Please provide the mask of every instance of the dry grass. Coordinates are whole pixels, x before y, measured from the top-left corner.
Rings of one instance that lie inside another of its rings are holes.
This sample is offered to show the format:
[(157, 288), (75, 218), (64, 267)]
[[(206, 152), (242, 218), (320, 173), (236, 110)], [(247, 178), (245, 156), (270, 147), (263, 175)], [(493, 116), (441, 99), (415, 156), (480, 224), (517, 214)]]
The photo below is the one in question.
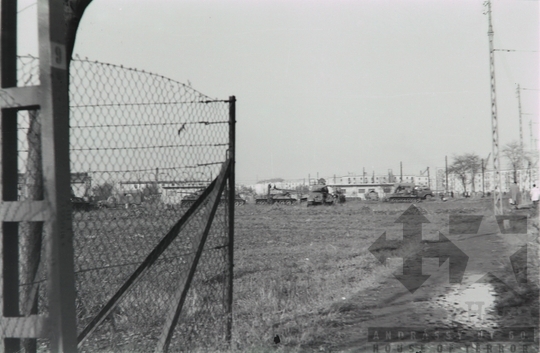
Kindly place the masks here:
[[(315, 350), (330, 346), (340, 337), (328, 337), (329, 329), (344, 325), (343, 313), (359, 316), (368, 315), (365, 307), (359, 307), (357, 297), (362, 293), (382, 285), (397, 267), (390, 264), (383, 267), (368, 249), (385, 230), (390, 238), (402, 235), (402, 225), (394, 222), (410, 205), (373, 202), (349, 202), (343, 205), (327, 207), (248, 205), (236, 209), (233, 345), (231, 351), (272, 352), (276, 350), (295, 352)], [(78, 260), (96, 265), (100, 260), (107, 264), (103, 257), (85, 259), (92, 226), (99, 223), (109, 234), (98, 239), (91, 254), (98, 254), (102, 246), (123, 256), (137, 259), (142, 258), (159, 239), (158, 233), (165, 232), (178, 215), (172, 211), (162, 210), (158, 216), (150, 210), (140, 209), (134, 213), (118, 210), (105, 213), (99, 217), (91, 213), (84, 216), (76, 229), (79, 235)], [(145, 280), (154, 291), (152, 297), (144, 299), (144, 293), (131, 293), (116, 314), (116, 332), (103, 346), (116, 351), (129, 351), (136, 346), (110, 346), (111, 342), (119, 342), (130, 335), (129, 322), (121, 330), (122, 319), (136, 313), (148, 334), (157, 338), (168, 303), (164, 303), (174, 290), (167, 286), (176, 281), (171, 273), (169, 281), (159, 274)], [(423, 202), (418, 205), (431, 222), (423, 226), (424, 234), (436, 234), (437, 230), (448, 231), (448, 214), (482, 214), (489, 207), (490, 199), (443, 202)], [(86, 303), (84, 319), (93, 314), (105, 298), (97, 298)], [(407, 244), (405, 249), (381, 249), (389, 256), (398, 251), (413, 252), (419, 244)], [(190, 296), (185, 315), (201, 319), (202, 311), (194, 311)], [(273, 341), (274, 335), (280, 335), (281, 343), (277, 346)], [(210, 315), (208, 320), (217, 322), (224, 318)], [(123, 271), (127, 275), (134, 267), (127, 266)], [(222, 351), (223, 347), (216, 347), (213, 351)], [(140, 344), (149, 338), (140, 337)], [(104, 240), (115, 241), (106, 245)], [(160, 318), (151, 318), (159, 313)]]
[[(259, 351), (274, 347), (273, 338), (278, 333), (284, 346), (294, 351), (305, 349), (315, 339), (319, 340), (325, 333), (327, 324), (331, 324), (337, 313), (350, 310), (348, 299), (360, 291), (376, 286), (394, 270), (391, 266), (381, 266), (368, 249), (383, 232), (400, 233), (402, 225), (394, 223), (397, 217), (411, 204), (367, 203), (350, 202), (342, 206), (308, 208), (301, 206), (276, 207), (248, 205), (237, 210), (236, 219), (234, 341), (237, 349)], [(425, 225), (426, 230), (439, 229), (445, 225), (445, 212), (436, 213), (442, 203), (430, 202), (418, 204), (435, 223)], [(410, 245), (409, 251), (413, 251), (414, 245)], [(389, 255), (393, 250), (387, 249)]]
[[(410, 204), (368, 203), (357, 203), (351, 202), (342, 206), (306, 208), (298, 205), (278, 207), (248, 205), (237, 210), (236, 217), (234, 336), (234, 349), (242, 351), (272, 351), (276, 349), (293, 352), (329, 349), (339, 337), (329, 337), (329, 328), (346, 324), (342, 321), (343, 313), (360, 316), (370, 314), (366, 309), (358, 307), (357, 301), (352, 299), (361, 293), (380, 286), (396, 267), (382, 266), (367, 249), (385, 231), (391, 236), (401, 232), (401, 225), (394, 222)], [(423, 202), (418, 205), (432, 222), (424, 225), (424, 234), (448, 231), (448, 214), (489, 214), (490, 199), (476, 200), (457, 200), (450, 202)], [(274, 344), (273, 338), (277, 333), (282, 341), (279, 346)], [(409, 244), (409, 251), (414, 251), (415, 245)], [(393, 249), (386, 249), (389, 256)]]

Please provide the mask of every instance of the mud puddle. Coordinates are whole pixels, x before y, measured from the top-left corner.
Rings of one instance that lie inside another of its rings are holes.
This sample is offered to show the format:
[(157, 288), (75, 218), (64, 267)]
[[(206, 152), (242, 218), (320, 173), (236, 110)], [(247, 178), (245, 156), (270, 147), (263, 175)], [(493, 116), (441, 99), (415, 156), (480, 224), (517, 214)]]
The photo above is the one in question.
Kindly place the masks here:
[(495, 305), (498, 295), (494, 286), (488, 283), (474, 283), (464, 288), (457, 288), (453, 289), (447, 294), (440, 298), (439, 303), (440, 307), (446, 311), (450, 323), (458, 323), (471, 329), (481, 327), (485, 329), (498, 329), (498, 317)]

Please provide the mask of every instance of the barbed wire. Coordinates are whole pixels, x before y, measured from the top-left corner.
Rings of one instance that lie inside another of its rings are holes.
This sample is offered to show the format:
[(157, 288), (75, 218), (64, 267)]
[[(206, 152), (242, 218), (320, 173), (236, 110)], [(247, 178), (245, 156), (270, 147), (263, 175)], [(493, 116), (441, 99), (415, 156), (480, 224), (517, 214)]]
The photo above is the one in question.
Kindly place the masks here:
[(133, 146), (111, 147), (106, 147), (100, 148), (102, 147), (90, 148), (74, 148), (70, 151), (94, 151), (117, 150), (134, 150), (157, 149), (165, 148), (186, 147), (217, 147), (228, 146), (227, 142), (220, 144), (185, 144), (167, 145), (145, 146)]
[(206, 100), (204, 101), (197, 101), (175, 102), (153, 102), (123, 103), (99, 104), (74, 105), (70, 107), (75, 108), (99, 107), (111, 107), (134, 106), (147, 106), (170, 105), (193, 104), (205, 104), (221, 102), (229, 102), (226, 100)]
[(115, 127), (133, 127), (156, 126), (167, 126), (190, 125), (201, 124), (205, 125), (220, 124), (229, 124), (229, 121), (218, 121), (214, 122), (206, 121), (188, 122), (178, 121), (180, 122), (164, 123), (151, 123), (129, 124), (108, 124), (92, 125), (88, 125), (70, 126), (70, 128), (99, 128), (104, 127), (102, 128)]

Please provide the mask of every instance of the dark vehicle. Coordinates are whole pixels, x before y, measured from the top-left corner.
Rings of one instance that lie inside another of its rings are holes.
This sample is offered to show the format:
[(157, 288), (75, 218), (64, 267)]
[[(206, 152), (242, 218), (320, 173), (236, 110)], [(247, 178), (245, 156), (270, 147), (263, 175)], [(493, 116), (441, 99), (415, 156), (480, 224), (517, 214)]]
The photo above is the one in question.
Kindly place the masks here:
[(365, 197), (366, 201), (379, 201), (379, 194), (374, 190), (370, 190), (369, 192), (365, 194)]
[(335, 201), (335, 197), (330, 194), (327, 186), (324, 179), (320, 179), (318, 185), (312, 185), (309, 192), (307, 202), (307, 206), (322, 205), (333, 205)]
[(256, 197), (255, 202), (257, 204), (270, 204), (291, 205), (295, 204), (299, 202), (307, 200), (307, 198), (296, 191), (297, 190), (279, 189), (274, 186), (273, 189), (269, 183), (268, 187), (268, 191), (266, 196), (260, 196)]
[(338, 188), (336, 188), (333, 194), (333, 196), (335, 200), (338, 204), (342, 204), (346, 202), (346, 198), (345, 194), (342, 189)]
[(394, 202), (417, 202), (421, 200), (430, 200), (434, 197), (433, 193), (429, 187), (418, 186), (412, 183), (396, 183), (393, 188), (393, 191), (385, 197), (385, 201)]
[[(193, 205), (197, 199), (201, 196), (205, 189), (201, 189), (193, 193), (186, 195), (181, 201), (181, 206), (185, 206), (187, 207)], [(235, 200), (235, 206), (241, 206), (246, 204), (246, 200), (241, 197), (237, 194), (236, 193)], [(225, 196), (223, 193), (221, 198), (220, 203), (225, 201)]]

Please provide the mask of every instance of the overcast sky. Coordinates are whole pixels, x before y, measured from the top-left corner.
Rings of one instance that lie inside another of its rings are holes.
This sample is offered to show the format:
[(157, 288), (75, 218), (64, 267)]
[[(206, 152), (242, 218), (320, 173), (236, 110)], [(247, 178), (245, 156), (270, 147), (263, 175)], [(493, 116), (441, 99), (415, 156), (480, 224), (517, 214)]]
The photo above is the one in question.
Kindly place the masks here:
[[(491, 131), (488, 24), (482, 0), (437, 0), (273, 1), (94, 0), (83, 17), (75, 48), (75, 54), (97, 60), (147, 70), (184, 82), (191, 81), (192, 87), (209, 96), (222, 99), (235, 95), (237, 99), (237, 181), (244, 184), (271, 177), (298, 178), (317, 175), (327, 176), (366, 172), (386, 173), (390, 168), (398, 175), (400, 160), (406, 174), (418, 173), (421, 169), (443, 167), (445, 155), (474, 152), (485, 158), (491, 151)], [(520, 50), (515, 52), (495, 52), (500, 145), (519, 139), (518, 109), (515, 84), (532, 89), (539, 89), (539, 1), (517, 0), (492, 0), (495, 49)], [(523, 90), (521, 94), (525, 147), (530, 148), (529, 120), (538, 121), (539, 91)], [(34, 0), (20, 1), (20, 20), (21, 32), (29, 37), (36, 31), (32, 24), (35, 14)], [(20, 45), (19, 54), (38, 52), (30, 39)], [(539, 124), (533, 123), (536, 138)]]

